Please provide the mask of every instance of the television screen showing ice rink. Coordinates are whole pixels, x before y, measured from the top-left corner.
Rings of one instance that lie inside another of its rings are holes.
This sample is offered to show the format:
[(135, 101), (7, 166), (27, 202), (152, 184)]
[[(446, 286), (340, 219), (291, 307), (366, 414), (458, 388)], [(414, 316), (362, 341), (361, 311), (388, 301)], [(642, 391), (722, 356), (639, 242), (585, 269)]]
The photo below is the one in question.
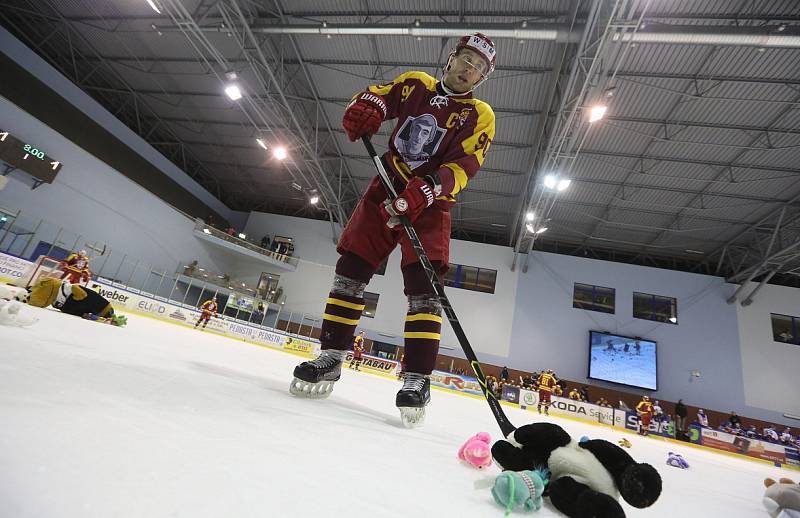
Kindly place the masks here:
[(657, 390), (657, 342), (638, 338), (622, 336), (595, 331), (590, 331), (589, 378), (617, 383), (652, 390)]

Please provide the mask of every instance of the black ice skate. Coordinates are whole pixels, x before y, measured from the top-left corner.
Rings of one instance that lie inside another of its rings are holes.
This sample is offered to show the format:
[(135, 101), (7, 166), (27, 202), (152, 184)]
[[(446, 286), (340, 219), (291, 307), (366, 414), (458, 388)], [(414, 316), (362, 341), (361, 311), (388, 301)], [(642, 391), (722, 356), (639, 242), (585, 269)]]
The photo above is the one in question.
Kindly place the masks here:
[(303, 362), (294, 369), (294, 378), (290, 386), (290, 393), (300, 397), (321, 399), (329, 396), (333, 389), (333, 384), (341, 378), (342, 358), (344, 351), (332, 350), (323, 350), (319, 356), (314, 360)]
[(401, 419), (404, 425), (409, 428), (421, 425), (424, 422), (426, 406), (430, 400), (430, 380), (429, 376), (416, 373), (405, 373), (404, 385), (397, 394), (396, 399), (396, 405), (399, 409), (401, 414)]

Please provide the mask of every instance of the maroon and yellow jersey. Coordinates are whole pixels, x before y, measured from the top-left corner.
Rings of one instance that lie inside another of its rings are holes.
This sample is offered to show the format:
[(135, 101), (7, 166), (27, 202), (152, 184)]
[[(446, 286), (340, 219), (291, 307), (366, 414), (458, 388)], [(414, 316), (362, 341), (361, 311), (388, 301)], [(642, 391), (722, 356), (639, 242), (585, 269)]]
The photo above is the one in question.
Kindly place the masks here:
[(471, 93), (446, 96), (438, 80), (423, 72), (412, 71), (400, 75), (390, 83), (370, 86), (368, 91), (382, 96), (387, 103), (387, 119), (398, 119), (398, 123), (391, 134), (388, 152), (383, 156), (393, 173), (407, 183), (411, 175), (423, 177), (437, 172), (442, 185), (442, 194), (436, 199), (450, 204), (455, 201), (455, 197), (475, 175), (482, 165), (495, 134), (495, 115), (488, 104), (472, 97)]
[(645, 413), (649, 414), (653, 412), (653, 405), (650, 401), (646, 401), (642, 400), (638, 404), (636, 408), (636, 411), (640, 413)]
[(357, 335), (354, 339), (354, 349), (359, 349), (363, 350), (363, 337), (359, 335)]
[(554, 375), (546, 372), (542, 372), (537, 380), (538, 390), (550, 392), (554, 391), (558, 385), (558, 381)]
[(214, 315), (217, 311), (217, 304), (215, 301), (211, 300), (206, 300), (200, 307), (201, 310), (205, 313), (214, 313)]
[(62, 263), (62, 268), (68, 270), (81, 273), (89, 271), (88, 264), (88, 258), (80, 254), (74, 253), (68, 256)]

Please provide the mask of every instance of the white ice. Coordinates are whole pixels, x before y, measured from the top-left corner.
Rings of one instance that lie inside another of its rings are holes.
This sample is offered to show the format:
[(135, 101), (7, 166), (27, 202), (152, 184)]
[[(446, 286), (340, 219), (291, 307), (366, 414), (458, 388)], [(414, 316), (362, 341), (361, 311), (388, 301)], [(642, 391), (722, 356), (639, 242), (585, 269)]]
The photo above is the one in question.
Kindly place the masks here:
[[(393, 402), (399, 382), (346, 369), (329, 400), (300, 400), (287, 394), (292, 369), (300, 357), (141, 317), (130, 315), (128, 327), (121, 329), (46, 310), (24, 308), (42, 320), (30, 328), (0, 327), (0, 518), (49, 517), (295, 517), (456, 516), (460, 518), (504, 516), (487, 489), (473, 490), (473, 480), (498, 473), (497, 468), (480, 472), (457, 461), (455, 453), (464, 440), (480, 430), (500, 435), (484, 401), (435, 390), (424, 428), (403, 429)], [(761, 504), (763, 478), (797, 475), (770, 465), (737, 459), (656, 439), (647, 439), (609, 428), (552, 417), (575, 437), (584, 435), (616, 441), (627, 436), (633, 444), (630, 454), (657, 467), (664, 480), (664, 492), (656, 505), (643, 511), (626, 507), (629, 517), (702, 516), (766, 517)], [(668, 451), (680, 451), (692, 466), (686, 471), (664, 465)], [(539, 415), (506, 407), (510, 420), (519, 425), (539, 419)], [(561, 516), (548, 502), (537, 516)]]

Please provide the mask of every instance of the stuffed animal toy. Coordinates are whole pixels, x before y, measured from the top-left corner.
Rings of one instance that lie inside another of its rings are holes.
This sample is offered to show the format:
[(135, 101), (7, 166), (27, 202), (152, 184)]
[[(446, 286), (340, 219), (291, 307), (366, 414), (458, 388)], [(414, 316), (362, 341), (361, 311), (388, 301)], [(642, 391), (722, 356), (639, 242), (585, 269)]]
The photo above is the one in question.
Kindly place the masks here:
[(511, 433), (506, 440), (497, 441), (492, 448), (493, 459), (505, 470), (518, 471), (531, 470), (543, 465), (552, 473), (546, 493), (554, 507), (571, 518), (590, 516), (597, 518), (624, 518), (625, 514), (618, 500), (620, 495), (632, 507), (643, 508), (653, 505), (660, 495), (662, 487), (661, 477), (651, 465), (637, 462), (626, 452), (616, 444), (600, 439), (588, 439), (582, 442), (574, 441), (565, 430), (556, 424), (541, 422), (523, 426)]
[(10, 301), (4, 299), (0, 299), (0, 325), (20, 327), (26, 327), (38, 322), (37, 318), (20, 313), (21, 305), (18, 301), (14, 300)]
[(669, 452), (666, 464), (670, 466), (677, 467), (683, 469), (688, 469), (689, 465), (687, 461), (679, 454), (671, 452)]
[(495, 501), (506, 509), (505, 516), (509, 515), (512, 511), (519, 507), (527, 511), (537, 511), (542, 507), (544, 490), (549, 478), (549, 473), (545, 468), (534, 470), (528, 470), (520, 472), (506, 471), (497, 476), (493, 482), (479, 481), (474, 482), (476, 489), (484, 487), (492, 487), (491, 492)]
[(51, 305), (65, 313), (82, 317), (86, 313), (108, 318), (114, 316), (114, 310), (109, 301), (91, 289), (71, 283), (66, 279), (62, 280), (51, 278), (43, 278), (25, 292), (17, 296), (16, 299), (37, 307), (46, 307)]
[(619, 446), (626, 448), (630, 448), (632, 447), (632, 443), (626, 438), (624, 438), (619, 441), (618, 442)]
[(791, 480), (786, 478), (782, 478), (778, 481), (769, 478), (764, 480), (764, 484), (766, 488), (762, 501), (769, 514), (773, 518), (779, 518), (800, 517), (800, 486)]
[(492, 458), (490, 446), (491, 444), (491, 437), (489, 433), (485, 432), (480, 432), (466, 441), (461, 447), (458, 452), (458, 457), (475, 467), (481, 469), (492, 465)]

